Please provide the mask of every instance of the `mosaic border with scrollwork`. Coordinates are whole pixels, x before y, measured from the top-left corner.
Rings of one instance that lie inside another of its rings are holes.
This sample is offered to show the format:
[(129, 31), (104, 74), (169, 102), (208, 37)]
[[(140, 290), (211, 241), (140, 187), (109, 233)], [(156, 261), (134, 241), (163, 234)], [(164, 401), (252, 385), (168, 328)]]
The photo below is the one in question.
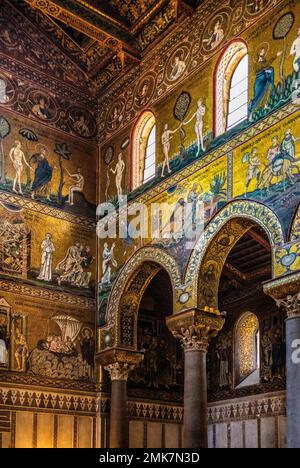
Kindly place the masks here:
[(291, 230), (291, 242), (293, 242), (300, 238), (300, 206), (299, 206), (296, 213), (295, 218), (294, 218)]
[(116, 333), (117, 335), (120, 316), (119, 305), (120, 300), (130, 278), (134, 273), (136, 271), (137, 267), (148, 261), (151, 262), (155, 262), (164, 267), (170, 274), (173, 287), (180, 286), (181, 278), (180, 270), (174, 258), (162, 249), (151, 247), (144, 247), (137, 251), (126, 263), (120, 273), (114, 285), (109, 298), (109, 304), (106, 317), (107, 319), (107, 323), (106, 327), (110, 327), (117, 326)]
[(21, 196), (9, 194), (0, 190), (0, 203), (3, 202), (19, 206), (26, 209), (33, 211), (62, 220), (75, 224), (78, 224), (87, 229), (94, 230), (96, 226), (96, 221), (86, 218), (74, 215), (53, 207), (45, 205), (35, 201), (27, 199)]
[[(141, 80), (145, 79), (148, 72), (156, 70), (156, 82), (155, 91), (149, 99), (147, 107), (152, 106), (157, 103), (173, 90), (180, 86), (189, 78), (199, 71), (214, 55), (219, 53), (225, 42), (239, 35), (268, 14), (271, 8), (288, 4), (286, 0), (269, 0), (268, 5), (256, 14), (249, 14), (245, 0), (241, 6), (240, 16), (235, 18), (237, 9), (232, 6), (231, 0), (221, 4), (220, 9), (216, 12), (215, 0), (210, 0), (201, 5), (192, 17), (176, 28), (173, 34), (166, 38), (156, 50), (149, 52), (145, 60), (131, 70), (126, 76), (122, 77), (107, 90), (98, 100), (98, 108), (99, 140), (101, 144), (107, 141), (135, 120), (137, 112), (143, 110), (134, 106), (134, 99)], [(230, 19), (223, 43), (213, 51), (204, 51), (201, 39), (205, 33), (210, 22), (220, 11)], [(186, 43), (189, 48), (189, 61), (182, 78), (175, 83), (171, 83), (166, 79), (169, 62), (165, 57), (171, 57), (182, 44)], [(109, 114), (117, 100), (122, 104), (123, 114), (116, 128), (108, 128), (105, 124), (108, 120)], [(131, 100), (133, 105), (128, 105)]]
[(225, 206), (209, 224), (196, 244), (188, 265), (185, 278), (186, 283), (190, 282), (194, 285), (193, 289), (196, 297), (197, 286), (199, 281), (199, 272), (201, 271), (203, 258), (212, 239), (230, 219), (237, 217), (247, 219), (257, 223), (262, 226), (269, 235), (269, 239), (273, 249), (273, 257), (272, 265), (274, 274), (275, 258), (275, 250), (284, 245), (284, 236), (282, 227), (276, 215), (271, 209), (264, 205), (253, 201), (239, 200), (235, 200)]
[[(83, 102), (87, 102), (92, 103), (93, 99), (87, 94), (80, 92), (72, 87), (73, 86), (68, 87), (64, 82), (54, 79), (50, 76), (32, 68), (31, 67), (30, 74), (30, 80), (32, 84), (40, 86), (46, 90), (57, 94), (58, 86), (59, 83), (59, 94), (60, 96), (72, 101), (73, 103), (82, 104)], [(0, 65), (3, 72), (10, 73), (16, 75), (20, 79), (28, 81), (28, 67), (1, 53), (0, 54)]]
[(82, 297), (66, 293), (59, 291), (54, 291), (49, 289), (36, 287), (20, 283), (12, 282), (14, 281), (0, 279), (0, 292), (6, 292), (30, 297), (40, 299), (46, 299), (57, 303), (61, 303), (65, 305), (76, 306), (81, 308), (90, 309), (95, 309), (96, 305), (96, 301), (91, 298)]
[[(41, 86), (46, 88), (56, 94), (58, 93), (58, 89), (57, 85), (59, 82), (59, 94), (69, 99), (74, 102), (80, 103), (93, 100), (90, 94), (77, 84), (64, 81), (58, 78), (54, 78), (55, 74), (50, 66), (46, 72), (40, 67), (35, 68), (29, 64), (22, 64), (20, 61), (2, 53), (0, 55), (0, 63), (8, 71), (12, 73), (17, 73), (20, 78), (28, 80), (29, 75), (31, 81)], [(36, 36), (41, 33), (38, 27), (26, 16), (18, 10), (15, 5), (2, 0), (4, 10), (7, 16), (9, 16), (14, 27), (17, 23), (25, 32), (23, 39), (30, 41), (32, 47), (36, 42)], [(59, 59), (58, 69), (62, 69), (62, 62), (65, 61), (72, 67), (77, 68), (72, 59), (55, 44), (43, 33), (42, 34), (44, 41), (44, 51), (51, 50), (55, 47)], [(81, 79), (85, 76), (83, 71), (80, 71)]]

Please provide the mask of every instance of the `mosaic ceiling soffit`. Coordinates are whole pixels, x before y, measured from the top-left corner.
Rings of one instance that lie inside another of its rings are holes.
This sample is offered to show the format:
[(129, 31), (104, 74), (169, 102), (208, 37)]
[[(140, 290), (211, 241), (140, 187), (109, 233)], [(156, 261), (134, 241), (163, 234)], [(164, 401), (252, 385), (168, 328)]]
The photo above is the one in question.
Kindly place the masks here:
[(56, 44), (60, 41), (60, 45), (72, 60), (87, 74), (87, 78), (92, 81), (94, 90), (99, 93), (133, 65), (139, 62), (145, 52), (166, 34), (179, 20), (183, 19), (202, 3), (202, 0), (62, 0), (9, 0), (14, 4), (22, 8), (27, 16), (33, 17), (33, 11), (40, 16), (34, 17)]

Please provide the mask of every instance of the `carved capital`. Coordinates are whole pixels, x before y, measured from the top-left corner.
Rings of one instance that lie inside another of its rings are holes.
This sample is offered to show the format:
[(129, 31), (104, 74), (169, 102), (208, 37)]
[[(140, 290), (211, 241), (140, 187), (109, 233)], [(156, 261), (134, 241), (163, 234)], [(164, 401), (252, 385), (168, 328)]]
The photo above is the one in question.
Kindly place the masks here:
[(182, 346), (185, 351), (198, 351), (207, 352), (209, 344), (210, 334), (210, 330), (207, 328), (200, 329), (193, 325), (187, 328), (183, 328), (179, 331), (176, 330), (172, 332), (174, 337), (181, 340)]
[(129, 375), (140, 363), (143, 359), (144, 355), (140, 353), (125, 349), (113, 348), (113, 349), (96, 354), (96, 360), (98, 364), (104, 367), (109, 373), (112, 381), (119, 380), (127, 381)]
[(135, 364), (133, 364), (116, 362), (111, 364), (110, 364), (104, 368), (109, 372), (111, 380), (112, 381), (127, 381), (130, 373), (134, 370), (135, 366)]
[(190, 310), (185, 312), (175, 315), (167, 320), (167, 325), (174, 337), (181, 340), (184, 351), (198, 351), (207, 352), (210, 340), (216, 336), (223, 327), (224, 323), (224, 319), (217, 312), (213, 313), (200, 310)]
[(281, 307), (285, 309), (289, 318), (300, 317), (300, 293), (299, 293), (295, 295), (290, 295), (283, 299), (280, 299), (276, 301), (278, 307)]

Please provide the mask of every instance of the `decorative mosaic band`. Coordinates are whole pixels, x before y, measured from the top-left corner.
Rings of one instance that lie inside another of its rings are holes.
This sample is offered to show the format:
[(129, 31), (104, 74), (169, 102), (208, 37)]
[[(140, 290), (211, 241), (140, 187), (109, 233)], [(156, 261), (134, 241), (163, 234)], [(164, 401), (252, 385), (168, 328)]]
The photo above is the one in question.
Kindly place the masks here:
[(28, 285), (22, 284), (18, 284), (10, 281), (0, 280), (0, 291), (6, 292), (10, 292), (18, 295), (22, 295), (42, 299), (46, 299), (50, 301), (57, 302), (61, 303), (65, 305), (70, 305), (76, 306), (81, 308), (92, 309), (96, 308), (96, 301), (91, 298), (87, 298), (69, 294), (57, 291), (49, 290), (45, 288), (39, 288)]

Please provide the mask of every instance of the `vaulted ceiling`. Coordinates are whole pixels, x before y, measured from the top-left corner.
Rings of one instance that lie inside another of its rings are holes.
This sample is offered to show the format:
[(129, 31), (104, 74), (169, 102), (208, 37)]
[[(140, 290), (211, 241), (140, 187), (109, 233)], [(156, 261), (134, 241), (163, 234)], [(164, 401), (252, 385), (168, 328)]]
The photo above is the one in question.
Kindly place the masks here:
[(203, 0), (10, 0), (11, 3), (42, 28), (53, 40), (56, 44), (60, 44), (76, 64), (84, 71), (96, 90), (100, 92), (131, 66), (141, 60), (143, 55), (169, 31), (201, 4)]

